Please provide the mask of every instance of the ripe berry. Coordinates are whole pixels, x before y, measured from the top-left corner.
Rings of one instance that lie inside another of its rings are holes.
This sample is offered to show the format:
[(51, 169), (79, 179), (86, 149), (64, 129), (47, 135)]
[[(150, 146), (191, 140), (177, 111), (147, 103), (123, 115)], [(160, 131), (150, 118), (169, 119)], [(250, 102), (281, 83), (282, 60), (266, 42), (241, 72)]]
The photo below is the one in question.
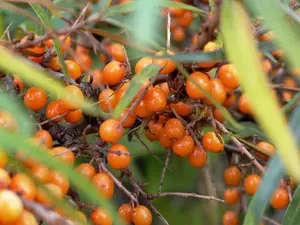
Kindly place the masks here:
[(14, 192), (7, 190), (3, 190), (1, 191), (0, 192), (0, 224), (7, 225), (15, 223), (21, 216), (23, 211), (23, 205), (20, 199)]
[(5, 151), (1, 146), (0, 149), (0, 168), (6, 167), (5, 166), (7, 163), (8, 159), (7, 155)]
[[(60, 35), (58, 38), (61, 45), (61, 50), (63, 54), (71, 45), (71, 40), (70, 36)], [(52, 39), (48, 39), (45, 43), (47, 47), (47, 48), (51, 48), (53, 45), (53, 41)]]
[(50, 179), (50, 173), (49, 169), (45, 166), (41, 164), (37, 165), (35, 165), (31, 168), (30, 169), (32, 175), (34, 175), (32, 176), (39, 180), (39, 182), (44, 183), (48, 183)]
[(35, 218), (34, 214), (26, 210), (23, 210), (23, 211), (19, 219), (14, 223), (11, 225), (37, 225), (40, 223), (38, 223), (36, 218)]
[(148, 129), (145, 129), (145, 133), (148, 139), (152, 141), (157, 140), (158, 140), (160, 135), (163, 131), (163, 125), (162, 123), (158, 121), (150, 120), (147, 125)]
[(12, 178), (10, 186), (11, 190), (16, 191), (14, 192), (19, 193), (29, 200), (33, 200), (36, 194), (36, 188), (35, 184), (32, 179), (25, 174), (21, 173), (17, 174)]
[(247, 114), (251, 114), (252, 111), (250, 106), (248, 100), (247, 96), (244, 94), (242, 95), (241, 95), (238, 101), (238, 108), (242, 113)]
[(148, 109), (144, 100), (143, 100), (136, 106), (135, 111), (136, 115), (140, 117), (141, 118), (146, 118), (148, 117), (152, 114)]
[(166, 96), (170, 93), (170, 89), (168, 83), (166, 82), (164, 82), (158, 85), (162, 91), (163, 91)]
[(62, 69), (61, 65), (57, 56), (53, 56), (48, 63), (45, 63), (45, 65), (49, 68), (53, 70), (58, 71)]
[(0, 110), (0, 126), (8, 131), (15, 131), (18, 127), (17, 121), (15, 119), (10, 113), (4, 110)]
[(224, 147), (224, 142), (222, 137), (217, 135), (215, 132), (208, 132), (204, 134), (202, 138), (202, 143), (205, 150), (210, 152), (217, 153), (223, 151)]
[(165, 109), (167, 104), (167, 100), (165, 95), (163, 91), (161, 90), (159, 86), (156, 86), (152, 88), (151, 87), (148, 89), (144, 98), (145, 103), (147, 108), (149, 112), (163, 112)]
[(225, 100), (223, 104), (225, 107), (230, 107), (234, 106), (237, 98), (235, 95), (229, 95)]
[(175, 42), (179, 42), (179, 43), (183, 41), (185, 38), (185, 31), (182, 27), (178, 26), (176, 26), (172, 31), (173, 36), (172, 37)]
[(214, 107), (213, 114), (214, 118), (217, 120), (222, 123), (225, 121), (225, 118), (219, 109), (215, 108)]
[[(125, 128), (129, 128), (135, 123), (136, 119), (136, 114), (133, 110), (131, 113), (130, 112), (126, 119), (122, 124), (123, 127)], [(120, 122), (124, 116), (128, 113), (129, 109), (130, 108), (126, 108), (122, 113), (120, 117)]]
[(90, 69), (92, 64), (92, 60), (91, 57), (87, 54), (77, 54), (76, 57), (76, 62), (80, 67), (81, 71), (84, 73), (89, 69)]
[[(213, 98), (218, 102), (221, 104), (223, 104), (226, 98), (226, 91), (224, 86), (220, 79), (216, 78), (212, 79), (211, 80), (211, 91), (210, 93)], [(211, 105), (212, 105), (212, 102), (210, 100), (206, 99), (205, 98), (205, 103)]]
[(204, 166), (207, 160), (207, 153), (201, 150), (197, 147), (195, 147), (192, 153), (191, 152), (188, 156), (187, 155), (188, 161), (192, 167), (198, 168)]
[(19, 77), (15, 76), (14, 75), (13, 84), (14, 82), (14, 87), (18, 88), (20, 93), (21, 92), (22, 92), (24, 85), (22, 81)]
[(176, 112), (181, 116), (188, 116), (192, 111), (192, 106), (188, 104), (181, 102), (177, 102), (179, 103), (171, 104), (170, 103), (170, 107), (175, 109)]
[(93, 178), (92, 179), (92, 183), (96, 186), (100, 193), (105, 199), (109, 199), (113, 196), (114, 192), (114, 182), (110, 176), (106, 173), (102, 172), (95, 174)]
[[(158, 59), (153, 59), (153, 64), (159, 65), (162, 68), (160, 72), (158, 73), (163, 74), (168, 74), (172, 72), (176, 69), (176, 65), (172, 60), (163, 58), (156, 58)], [(160, 51), (155, 54), (155, 56), (161, 56), (167, 53), (168, 54), (173, 55), (174, 53), (169, 51), (165, 53), (166, 52)]]
[(70, 85), (66, 87), (65, 88), (65, 93), (61, 100), (62, 100), (63, 105), (69, 110), (74, 110), (80, 107), (84, 99), (83, 93), (82, 92), (80, 88), (74, 85)]
[(47, 101), (47, 96), (44, 90), (40, 88), (34, 87), (32, 87), (27, 90), (24, 96), (24, 102), (27, 108), (33, 110), (39, 110), (43, 108), (46, 105)]
[(37, 191), (35, 199), (38, 202), (44, 205), (49, 206), (53, 205), (55, 203), (55, 199), (52, 197), (55, 196), (55, 198), (62, 198), (63, 196), (63, 194), (61, 190), (57, 185), (53, 184), (46, 184), (41, 187), (37, 189)]
[(125, 62), (126, 60), (126, 53), (125, 49), (121, 44), (117, 43), (112, 43), (114, 44), (111, 44), (109, 53), (110, 53), (115, 60), (121, 62)]
[(219, 77), (225, 86), (229, 88), (234, 89), (238, 87), (239, 85), (239, 81), (236, 69), (234, 65), (232, 64), (227, 64), (223, 65), (219, 68), (218, 73)]
[(286, 208), (289, 203), (289, 196), (288, 191), (284, 188), (277, 188), (274, 192), (272, 196), (270, 201), (273, 208), (278, 209), (282, 209)]
[(244, 180), (244, 190), (247, 194), (252, 195), (254, 195), (259, 186), (261, 181), (261, 177), (259, 175), (255, 174), (251, 174), (247, 176)]
[(192, 137), (188, 135), (187, 135), (179, 139), (172, 144), (172, 149), (175, 154), (181, 157), (184, 157), (192, 153), (194, 149), (194, 141)]
[(152, 223), (152, 215), (149, 209), (141, 204), (133, 209), (132, 219), (134, 224), (137, 225), (151, 225)]
[(228, 212), (224, 212), (226, 213), (224, 214), (222, 219), (223, 225), (238, 225), (239, 223), (239, 219), (236, 213), (232, 211), (226, 211)]
[(107, 88), (100, 92), (99, 97), (98, 95), (99, 106), (104, 112), (108, 112), (112, 111), (115, 107), (117, 103), (116, 96), (115, 97), (115, 92), (111, 89)]
[(83, 163), (79, 164), (76, 168), (76, 171), (82, 175), (83, 176), (87, 177), (88, 179), (92, 179), (96, 173), (96, 170), (95, 169), (91, 164), (87, 163)]
[(68, 178), (63, 175), (60, 173), (56, 171), (51, 171), (50, 174), (50, 179), (49, 183), (54, 184), (60, 188), (62, 192), (63, 195), (67, 194), (68, 190), (69, 190), (70, 186)]
[(190, 26), (193, 22), (193, 13), (190, 11), (186, 10), (183, 14), (183, 15), (177, 18), (177, 21), (178, 25), (185, 27), (186, 27)]
[(115, 85), (121, 83), (125, 76), (126, 70), (125, 65), (124, 65), (120, 62), (116, 61), (112, 61), (105, 66), (102, 73), (103, 73), (103, 82), (106, 84), (111, 85)]
[(46, 147), (47, 148), (51, 148), (53, 144), (53, 142), (51, 134), (46, 130), (39, 130), (35, 135), (35, 137), (38, 141), (39, 139), (40, 144)]
[[(43, 58), (43, 57), (42, 53), (43, 54), (45, 50), (44, 44), (37, 44), (39, 45), (34, 45), (34, 47), (28, 47), (27, 50), (29, 50), (29, 51), (37, 54), (41, 54), (41, 56), (28, 56), (29, 59), (37, 63), (41, 63)], [(20, 43), (23, 43), (27, 41), (29, 37), (30, 36), (24, 36), (26, 37), (22, 38)], [(33, 39), (32, 40), (38, 39), (39, 37), (38, 35), (34, 35)]]
[(65, 147), (59, 146), (61, 147), (54, 147), (50, 152), (51, 155), (57, 160), (61, 161), (70, 165), (73, 165), (75, 160), (75, 156), (73, 152), (67, 148)]
[(226, 189), (224, 192), (224, 199), (227, 204), (230, 205), (236, 204), (239, 200), (240, 198), (240, 194), (239, 190), (235, 189)]
[[(168, 7), (168, 11), (170, 12), (171, 16), (178, 17), (182, 16), (184, 14), (185, 10), (183, 8), (175, 7)], [(175, 2), (181, 2), (178, 0), (172, 0)]]
[(91, 213), (90, 218), (92, 222), (96, 225), (111, 225), (113, 224), (113, 220), (111, 216), (103, 207), (98, 207), (100, 208), (97, 208)]
[(7, 171), (1, 168), (0, 169), (0, 190), (5, 189), (6, 189), (10, 186), (11, 182), (11, 179)]
[(122, 83), (121, 87), (116, 90), (115, 92), (116, 104), (118, 104), (125, 94), (130, 85), (130, 82), (126, 82)]
[(162, 132), (161, 133), (159, 137), (159, 141), (162, 146), (168, 149), (171, 149), (173, 143), (171, 139), (167, 136), (165, 132), (164, 131)]
[(118, 211), (118, 215), (121, 220), (124, 224), (128, 224), (132, 223), (132, 219), (133, 209), (130, 203), (126, 203), (128, 204), (124, 204), (119, 207)]
[(68, 72), (69, 76), (75, 80), (81, 76), (81, 70), (79, 65), (75, 62), (71, 60), (65, 60), (65, 62)]
[(235, 167), (230, 167), (226, 169), (224, 173), (224, 179), (226, 184), (230, 186), (238, 186), (240, 184), (242, 176), (241, 178), (241, 172), (239, 168)]
[(149, 65), (151, 65), (153, 62), (152, 58), (148, 57), (144, 57), (140, 59), (136, 64), (135, 69), (135, 73), (138, 73), (143, 69)]
[[(213, 42), (209, 42), (204, 46), (203, 51), (204, 52), (213, 52), (217, 50), (219, 48), (217, 44)], [(209, 68), (213, 66), (218, 62), (215, 61), (210, 61), (206, 62), (199, 62), (198, 65), (203, 68)], [(198, 36), (195, 37), (198, 39)], [(196, 41), (198, 40), (194, 40), (194, 42)]]
[(131, 159), (130, 155), (128, 155), (129, 151), (128, 150), (124, 145), (120, 144), (114, 144), (110, 147), (109, 151), (110, 150), (107, 154), (107, 160), (109, 165), (114, 169), (123, 169), (127, 168), (130, 163)]
[(63, 118), (64, 117), (59, 117), (59, 115), (63, 115), (64, 114), (68, 111), (64, 105), (61, 100), (54, 100), (50, 102), (46, 108), (46, 117), (47, 119), (51, 119), (55, 117), (57, 118), (52, 121), (59, 123)]
[(99, 129), (99, 135), (101, 139), (107, 142), (115, 142), (119, 140), (122, 136), (124, 132), (124, 129), (121, 124), (119, 120), (112, 119), (108, 119), (102, 123)]
[[(102, 86), (100, 85), (103, 85), (103, 74), (101, 70), (100, 69), (96, 69), (92, 71), (91, 74), (93, 81), (92, 79), (92, 83), (93, 87), (97, 88)], [(89, 78), (88, 81), (89, 82), (90, 82)]]
[[(271, 155), (273, 155), (275, 153), (275, 149), (273, 145), (267, 142), (262, 141), (258, 143), (257, 146), (259, 148), (263, 150), (263, 152), (268, 153)], [(269, 157), (259, 152), (255, 152), (256, 155), (261, 158), (267, 160), (268, 158)]]
[(205, 98), (205, 96), (202, 91), (201, 89), (200, 91), (199, 85), (204, 91), (209, 92), (211, 92), (211, 83), (209, 78), (206, 74), (199, 72), (194, 72), (188, 77), (191, 79), (187, 79), (186, 84), (186, 92), (189, 97), (195, 99), (201, 99)]
[(68, 112), (68, 114), (64, 117), (67, 122), (72, 124), (76, 124), (77, 123), (81, 120), (82, 116), (82, 110), (80, 109), (76, 109), (78, 110), (75, 110)]
[(168, 138), (172, 139), (176, 139), (177, 140), (183, 137), (185, 132), (185, 129), (183, 125), (180, 120), (176, 119), (177, 118), (172, 118), (167, 121), (164, 128), (164, 131)]

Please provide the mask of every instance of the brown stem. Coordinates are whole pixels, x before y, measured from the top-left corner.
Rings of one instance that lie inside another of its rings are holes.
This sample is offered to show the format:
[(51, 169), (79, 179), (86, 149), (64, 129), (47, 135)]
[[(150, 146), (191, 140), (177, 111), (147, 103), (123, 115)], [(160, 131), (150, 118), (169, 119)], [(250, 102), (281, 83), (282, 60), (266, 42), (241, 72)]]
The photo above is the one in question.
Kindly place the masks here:
[(171, 150), (167, 149), (166, 148), (167, 154), (164, 165), (161, 175), (160, 180), (158, 191), (160, 194), (161, 192), (161, 191), (164, 179), (168, 166), (171, 156), (171, 152), (172, 154)]

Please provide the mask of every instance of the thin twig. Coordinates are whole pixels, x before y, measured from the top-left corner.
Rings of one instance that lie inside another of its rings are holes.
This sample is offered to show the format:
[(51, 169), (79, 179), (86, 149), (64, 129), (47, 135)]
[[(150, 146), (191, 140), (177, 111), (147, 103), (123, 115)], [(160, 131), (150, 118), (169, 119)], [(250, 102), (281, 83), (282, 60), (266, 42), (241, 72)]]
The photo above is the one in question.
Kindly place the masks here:
[(167, 149), (166, 148), (167, 154), (164, 165), (163, 169), (161, 173), (159, 186), (158, 191), (160, 194), (161, 192), (162, 187), (164, 180), (164, 176), (165, 178), (166, 171), (168, 167), (169, 162), (171, 157), (171, 152), (172, 154), (171, 150)]
[(12, 24), (12, 22), (10, 22), (8, 26), (6, 28), (2, 35), (1, 34), (0, 40), (1, 40), (5, 37), (6, 33), (8, 33), (10, 28)]
[(171, 20), (170, 11), (168, 11), (167, 18), (167, 42), (166, 46), (168, 51), (170, 48), (171, 32), (170, 28), (171, 26)]
[(66, 113), (61, 114), (49, 119), (42, 122), (37, 125), (42, 126), (50, 122), (63, 117), (67, 115), (69, 112), (64, 112)]

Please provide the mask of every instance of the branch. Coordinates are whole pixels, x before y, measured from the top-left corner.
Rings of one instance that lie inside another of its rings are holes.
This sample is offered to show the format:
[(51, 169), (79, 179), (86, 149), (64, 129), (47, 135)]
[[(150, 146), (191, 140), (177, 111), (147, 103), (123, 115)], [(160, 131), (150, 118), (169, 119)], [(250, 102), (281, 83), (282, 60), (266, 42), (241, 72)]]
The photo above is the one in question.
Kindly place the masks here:
[(167, 154), (164, 165), (161, 175), (160, 181), (159, 185), (158, 192), (161, 193), (161, 191), (163, 183), (167, 168), (168, 168), (168, 166), (171, 156), (171, 152), (172, 154), (171, 150), (167, 149), (166, 148)]

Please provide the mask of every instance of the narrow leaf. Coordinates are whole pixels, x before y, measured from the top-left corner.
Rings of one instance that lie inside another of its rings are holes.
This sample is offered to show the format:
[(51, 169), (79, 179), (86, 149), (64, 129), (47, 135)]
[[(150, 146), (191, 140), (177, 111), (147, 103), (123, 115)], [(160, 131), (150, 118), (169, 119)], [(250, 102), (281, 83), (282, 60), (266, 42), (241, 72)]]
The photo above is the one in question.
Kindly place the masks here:
[(300, 219), (300, 186), (298, 186), (293, 196), (292, 201), (288, 207), (286, 212), (284, 218), (282, 225), (296, 225), (299, 223)]

